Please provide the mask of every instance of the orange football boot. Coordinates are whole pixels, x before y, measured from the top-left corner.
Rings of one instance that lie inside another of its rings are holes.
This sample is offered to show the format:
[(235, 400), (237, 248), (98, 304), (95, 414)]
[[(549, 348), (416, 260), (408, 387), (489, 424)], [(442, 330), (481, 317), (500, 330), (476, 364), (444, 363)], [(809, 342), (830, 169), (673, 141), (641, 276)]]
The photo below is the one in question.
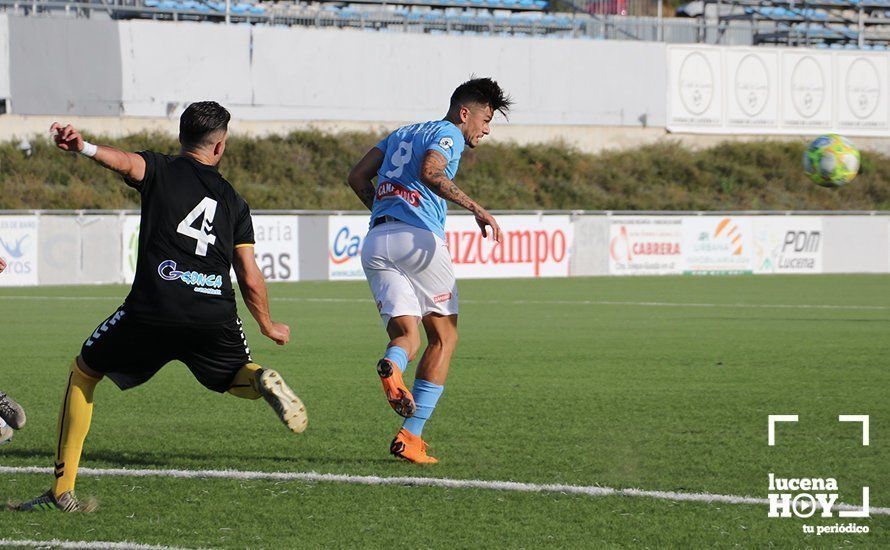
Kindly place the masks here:
[(402, 374), (399, 368), (389, 360), (384, 358), (379, 361), (377, 367), (378, 374), (381, 380), (386, 397), (390, 405), (395, 412), (404, 418), (408, 418), (414, 415), (416, 408), (413, 396), (405, 385), (402, 378)]
[(428, 444), (419, 437), (402, 428), (391, 443), (390, 451), (393, 455), (413, 463), (422, 464), (433, 464), (438, 463), (438, 459), (427, 455)]

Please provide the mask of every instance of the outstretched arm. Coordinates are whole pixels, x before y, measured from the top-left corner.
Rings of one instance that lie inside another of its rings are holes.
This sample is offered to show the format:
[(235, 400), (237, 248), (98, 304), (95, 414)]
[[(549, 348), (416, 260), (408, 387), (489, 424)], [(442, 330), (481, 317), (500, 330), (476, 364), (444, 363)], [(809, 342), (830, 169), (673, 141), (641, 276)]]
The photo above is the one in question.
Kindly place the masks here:
[(372, 180), (377, 174), (382, 165), (384, 157), (384, 153), (379, 149), (374, 147), (353, 167), (348, 176), (348, 183), (352, 189), (362, 202), (369, 210), (373, 209), (375, 190)]
[(484, 237), (489, 236), (486, 227), (491, 227), (492, 238), (497, 242), (501, 242), (501, 230), (494, 217), (462, 191), (446, 174), (447, 161), (443, 155), (437, 151), (431, 150), (426, 153), (422, 163), (420, 180), (426, 185), (437, 195), (458, 205), (473, 213)]
[(281, 345), (288, 343), (290, 336), (290, 329), (288, 325), (271, 321), (265, 279), (256, 263), (253, 246), (242, 246), (236, 248), (233, 260), (233, 265), (242, 296), (248, 309), (258, 324), (263, 335)]
[(60, 123), (53, 123), (50, 129), (57, 147), (63, 151), (82, 152), (104, 167), (113, 171), (134, 182), (141, 182), (145, 175), (146, 164), (144, 159), (138, 154), (125, 152), (112, 147), (102, 146), (96, 146), (85, 142), (79, 132), (70, 124), (63, 127)]

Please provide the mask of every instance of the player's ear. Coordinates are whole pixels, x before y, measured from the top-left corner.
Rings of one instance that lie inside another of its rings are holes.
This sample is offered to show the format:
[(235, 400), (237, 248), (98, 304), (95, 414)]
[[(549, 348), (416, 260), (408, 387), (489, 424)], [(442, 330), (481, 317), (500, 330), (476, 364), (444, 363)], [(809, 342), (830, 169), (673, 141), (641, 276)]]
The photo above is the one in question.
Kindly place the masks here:
[(226, 139), (227, 135), (223, 135), (223, 139), (215, 143), (213, 152), (215, 156), (221, 156), (225, 149)]
[(470, 115), (470, 110), (467, 106), (462, 106), (459, 112), (460, 122), (465, 123), (468, 119)]

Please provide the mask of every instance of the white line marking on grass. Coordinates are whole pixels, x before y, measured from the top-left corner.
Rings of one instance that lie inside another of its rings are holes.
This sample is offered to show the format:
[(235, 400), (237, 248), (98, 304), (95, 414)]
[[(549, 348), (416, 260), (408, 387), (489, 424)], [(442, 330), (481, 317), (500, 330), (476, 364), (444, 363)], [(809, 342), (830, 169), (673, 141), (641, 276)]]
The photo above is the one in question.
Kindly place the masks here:
[[(610, 306), (661, 307), (693, 308), (788, 309), (859, 310), (882, 311), (890, 311), (890, 306), (870, 305), (795, 304), (695, 303), (640, 301), (557, 300), (483, 300), (463, 299), (460, 303), (479, 305), (577, 305)], [(122, 302), (123, 298), (116, 296), (7, 296), (0, 296), (0, 300), (67, 301), (97, 301), (104, 300)], [(372, 303), (371, 298), (343, 298), (280, 297), (269, 299), (276, 302), (356, 303)]]
[(130, 542), (90, 541), (73, 541), (54, 539), (45, 541), (25, 540), (0, 539), (0, 547), (24, 547), (47, 548), (79, 549), (112, 550), (185, 550), (177, 547), (149, 545)]
[[(472, 480), (423, 477), (387, 477), (338, 474), (323, 474), (315, 472), (274, 472), (223, 470), (134, 469), (104, 469), (80, 468), (80, 474), (90, 476), (148, 477), (166, 477), (190, 479), (204, 479), (208, 478), (227, 479), (320, 482), (378, 486), (406, 486), (541, 493), (556, 493), (592, 496), (616, 496), (641, 497), (673, 501), (738, 504), (769, 505), (768, 499), (743, 496), (634, 489), (617, 489), (608, 487), (559, 484), (543, 484), (502, 481)], [(53, 469), (46, 467), (0, 467), (0, 474), (51, 474)], [(871, 515), (890, 515), (890, 508), (870, 507)], [(845, 504), (836, 504), (833, 509), (858, 511), (861, 507)]]

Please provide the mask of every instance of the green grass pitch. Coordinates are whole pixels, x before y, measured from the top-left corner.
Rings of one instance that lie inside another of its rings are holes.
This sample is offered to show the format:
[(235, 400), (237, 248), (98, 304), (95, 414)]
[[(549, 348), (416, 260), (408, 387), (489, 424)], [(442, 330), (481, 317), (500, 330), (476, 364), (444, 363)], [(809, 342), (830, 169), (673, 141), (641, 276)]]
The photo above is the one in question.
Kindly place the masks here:
[[(425, 434), (441, 464), (422, 468), (390, 458), (387, 445), (401, 423), (383, 400), (374, 367), (387, 341), (364, 282), (271, 284), (272, 316), (293, 326), (292, 344), (279, 348), (261, 336), (240, 306), (255, 361), (279, 370), (308, 405), (311, 425), (301, 437), (289, 434), (265, 404), (207, 392), (176, 362), (144, 386), (122, 393), (106, 380), (98, 386), (92, 427), (81, 466), (95, 468), (220, 469), (513, 481), (766, 497), (768, 472), (784, 477), (835, 477), (844, 503), (860, 504), (862, 485), (870, 486), (872, 507), (890, 507), (890, 276), (666, 277), (461, 281), (461, 339), (445, 393)], [(890, 546), (890, 516), (855, 521), (870, 528), (870, 534), (806, 536), (802, 524), (833, 524), (852, 520), (769, 519), (766, 506), (669, 501), (627, 496), (600, 497), (471, 489), (356, 485), (329, 483), (81, 476), (77, 492), (98, 497), (101, 509), (92, 515), (28, 515), (0, 510), (0, 540), (122, 541), (188, 547), (605, 547), (791, 547)], [(125, 286), (0, 289), (0, 387), (22, 402), (29, 414), (28, 424), (0, 453), (2, 466), (51, 466), (56, 417), (69, 363), (88, 333), (124, 299)], [(49, 475), (0, 473), (0, 499), (31, 499), (49, 486)], [(800, 423), (780, 426), (777, 447), (766, 446), (768, 414), (799, 414)], [(870, 414), (870, 446), (862, 447), (857, 425), (838, 423), (838, 414)]]

